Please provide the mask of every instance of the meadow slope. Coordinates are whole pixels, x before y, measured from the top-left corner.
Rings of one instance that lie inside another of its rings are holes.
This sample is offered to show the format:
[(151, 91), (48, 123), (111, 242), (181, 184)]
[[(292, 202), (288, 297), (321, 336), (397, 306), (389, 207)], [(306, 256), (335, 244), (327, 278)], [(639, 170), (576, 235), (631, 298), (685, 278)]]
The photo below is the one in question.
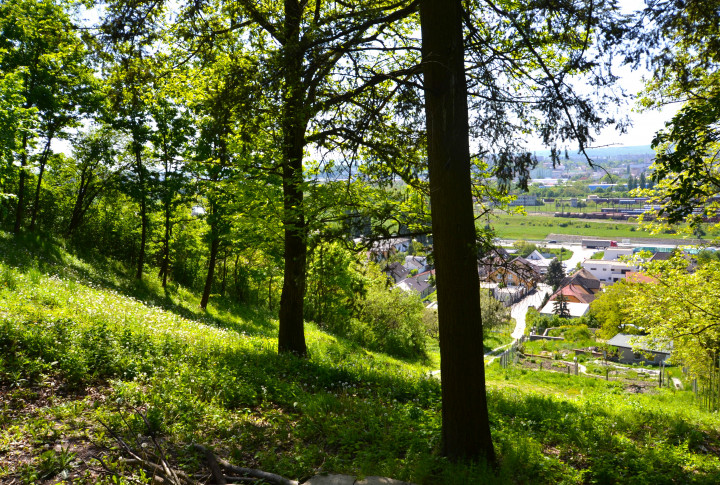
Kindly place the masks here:
[(319, 472), (388, 476), (421, 484), (509, 483), (620, 484), (720, 483), (720, 418), (698, 407), (691, 392), (663, 390), (650, 394), (629, 394), (620, 383), (517, 368), (488, 367), (489, 402), (493, 436), (500, 460), (496, 471), (474, 463), (450, 463), (440, 456), (440, 383), (429, 374), (437, 357), (409, 362), (366, 350), (307, 323), (308, 359), (276, 355), (276, 317), (266, 309), (244, 308), (217, 297), (206, 313), (198, 309), (198, 297), (177, 286), (163, 290), (151, 276), (138, 284), (114, 261), (77, 257), (52, 240), (0, 234), (0, 483), (150, 483), (151, 476), (124, 460), (126, 454), (113, 434), (142, 453), (154, 437), (171, 463), (191, 474), (204, 471), (201, 458), (190, 444), (204, 444), (232, 463), (277, 473), (301, 481)]

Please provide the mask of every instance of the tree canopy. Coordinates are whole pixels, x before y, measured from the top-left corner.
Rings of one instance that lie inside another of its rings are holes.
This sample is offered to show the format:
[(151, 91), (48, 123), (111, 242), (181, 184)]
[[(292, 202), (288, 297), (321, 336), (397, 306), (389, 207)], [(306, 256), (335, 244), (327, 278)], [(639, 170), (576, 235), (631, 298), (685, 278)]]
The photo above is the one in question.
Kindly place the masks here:
[(718, 85), (720, 58), (717, 47), (720, 43), (720, 32), (717, 21), (718, 2), (714, 0), (707, 2), (688, 2), (676, 0), (647, 1), (647, 6), (638, 16), (637, 21), (645, 26), (636, 30), (637, 47), (631, 58), (636, 63), (644, 61), (653, 69), (652, 81), (647, 83), (642, 103), (647, 109), (674, 103), (682, 103), (682, 107), (664, 129), (657, 133), (652, 144), (658, 154), (652, 167), (655, 186), (644, 194), (652, 196), (651, 202), (660, 208), (653, 211), (661, 225), (687, 221), (694, 226), (717, 214), (716, 196), (720, 190), (718, 171), (720, 92)]
[[(658, 261), (645, 264), (641, 271), (652, 278), (652, 282), (613, 285), (611, 292), (599, 298), (600, 304), (593, 304), (593, 311), (599, 313), (598, 319), (605, 319), (604, 329), (618, 322), (634, 324), (648, 334), (650, 343), (658, 348), (672, 347), (673, 360), (687, 367), (697, 376), (705, 378), (718, 369), (720, 352), (720, 316), (715, 303), (720, 295), (720, 263), (714, 260), (689, 271), (689, 261), (680, 254), (667, 261)], [(615, 314), (609, 319), (609, 313)]]

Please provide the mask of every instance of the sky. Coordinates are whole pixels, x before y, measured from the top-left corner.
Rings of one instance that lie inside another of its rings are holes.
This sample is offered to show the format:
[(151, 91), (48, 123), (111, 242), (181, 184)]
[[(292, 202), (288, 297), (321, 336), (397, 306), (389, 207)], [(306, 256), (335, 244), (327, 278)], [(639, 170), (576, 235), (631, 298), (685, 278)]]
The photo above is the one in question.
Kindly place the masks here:
[[(639, 146), (650, 145), (656, 132), (665, 127), (665, 123), (671, 120), (675, 113), (680, 109), (681, 105), (677, 104), (665, 106), (660, 109), (654, 109), (641, 112), (632, 99), (626, 107), (622, 108), (620, 114), (627, 114), (633, 124), (628, 129), (626, 134), (621, 134), (613, 128), (607, 128), (596, 135), (592, 147), (599, 147), (612, 146), (616, 147), (627, 146)], [(652, 74), (643, 69), (633, 71), (630, 67), (617, 65), (613, 69), (620, 77), (619, 84), (630, 95), (636, 96), (642, 91), (644, 83), (643, 78)], [(642, 9), (645, 5), (644, 0), (618, 0), (618, 4), (622, 13), (629, 14)], [(538, 141), (530, 140), (530, 150), (546, 150)], [(568, 150), (575, 148), (575, 146), (568, 146)]]
[[(628, 129), (626, 134), (620, 134), (613, 128), (604, 129), (597, 137), (592, 146), (629, 146), (650, 145), (656, 132), (665, 127), (665, 123), (669, 121), (680, 108), (680, 104), (667, 105), (659, 109), (646, 110), (641, 113), (631, 101), (626, 112), (632, 122), (632, 126)], [(650, 74), (645, 71), (632, 71), (628, 68), (620, 68), (621, 78), (619, 82), (630, 94), (637, 94), (642, 90), (643, 84), (642, 77)]]
[[(675, 115), (680, 108), (680, 104), (675, 104), (656, 109), (648, 110), (641, 112), (631, 105), (628, 113), (633, 125), (625, 135), (619, 135), (614, 129), (607, 129), (600, 133), (593, 145), (598, 146), (606, 145), (623, 146), (631, 146), (650, 145), (655, 133), (664, 127), (666, 123)], [(633, 71), (626, 66), (616, 68), (621, 76), (620, 82), (627, 92), (633, 94), (637, 94), (643, 89), (643, 76), (647, 77), (651, 74), (646, 71)], [(628, 14), (640, 10), (645, 7), (645, 0), (617, 0), (622, 13)]]

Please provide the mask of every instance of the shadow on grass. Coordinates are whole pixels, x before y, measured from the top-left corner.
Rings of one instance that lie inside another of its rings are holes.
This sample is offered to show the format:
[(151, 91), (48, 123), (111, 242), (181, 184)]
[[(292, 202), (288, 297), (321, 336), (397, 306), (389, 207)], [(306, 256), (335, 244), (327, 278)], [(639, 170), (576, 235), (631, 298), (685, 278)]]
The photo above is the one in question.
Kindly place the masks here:
[[(720, 462), (715, 457), (708, 460), (700, 444), (712, 440), (715, 446), (719, 444), (717, 433), (700, 430), (683, 414), (640, 405), (622, 409), (613, 402), (622, 402), (623, 397), (619, 395), (595, 401), (570, 401), (550, 395), (530, 394), (506, 391), (491, 391), (488, 401), (495, 434), (508, 460), (516, 460), (515, 453), (524, 448), (523, 459), (533, 466), (541, 465), (540, 454), (557, 458), (557, 466), (563, 465), (582, 473), (582, 483), (633, 484), (658, 483), (682, 483), (713, 484), (720, 483)], [(545, 483), (534, 481), (530, 474), (528, 483)]]
[(149, 306), (157, 307), (187, 319), (200, 321), (207, 324), (249, 335), (270, 336), (278, 333), (273, 312), (264, 308), (246, 306), (233, 302), (230, 298), (213, 295), (208, 312), (199, 308), (199, 299), (173, 282), (164, 289), (157, 279), (149, 275), (140, 280), (134, 278), (134, 270), (112, 259), (100, 255), (93, 251), (82, 251), (72, 252), (65, 248), (65, 242), (50, 235), (41, 233), (24, 233), (17, 235), (0, 231), (0, 259), (8, 265), (24, 271), (34, 268), (44, 273), (113, 291), (138, 300)]
[[(493, 433), (501, 456), (500, 478), (494, 482), (486, 478), (486, 470), (453, 469), (439, 457), (440, 429), (440, 383), (416, 370), (408, 369), (341, 339), (325, 335), (310, 340), (310, 359), (276, 354), (274, 339), (251, 337), (232, 340), (231, 346), (221, 339), (199, 347), (193, 334), (152, 335), (141, 326), (121, 328), (87, 328), (71, 320), (36, 323), (9, 318), (1, 328), (0, 348), (4, 366), (21, 366), (20, 371), (38, 367), (27, 362), (55, 362), (54, 371), (86, 383), (112, 379), (117, 398), (148, 407), (164, 433), (200, 436), (204, 442), (223, 441), (238, 447), (242, 459), (293, 477), (318, 469), (382, 475), (426, 483), (717, 483), (718, 460), (702, 462), (697, 443), (717, 443), (717, 436), (708, 435), (681, 416), (660, 413), (653, 408), (634, 407), (631, 412), (614, 410), (614, 401), (624, 398), (611, 388), (597, 388), (597, 399), (571, 401), (559, 397), (510, 391), (490, 391), (489, 404)], [(220, 316), (217, 325), (232, 324)], [(520, 383), (524, 377), (510, 373)], [(548, 376), (556, 381), (562, 376)]]

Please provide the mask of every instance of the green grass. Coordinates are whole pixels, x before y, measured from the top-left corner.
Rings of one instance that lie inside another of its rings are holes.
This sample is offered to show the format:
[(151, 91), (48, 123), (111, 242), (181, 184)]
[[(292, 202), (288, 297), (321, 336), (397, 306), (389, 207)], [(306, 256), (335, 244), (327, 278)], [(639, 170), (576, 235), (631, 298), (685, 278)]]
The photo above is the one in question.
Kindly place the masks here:
[(533, 341), (528, 341), (523, 344), (526, 352), (533, 354), (540, 354), (540, 352), (544, 351), (553, 353), (565, 350), (569, 350), (597, 345), (597, 343), (593, 340), (578, 341), (556, 340), (537, 340)]
[(514, 339), (510, 336), (510, 332), (488, 332), (484, 337), (484, 348), (483, 350), (485, 354), (495, 349), (508, 344)]
[[(150, 483), (150, 478), (118, 461), (122, 454), (101, 425), (101, 421), (133, 443), (151, 431), (159, 436), (174, 464), (192, 473), (198, 470), (200, 459), (188, 445), (202, 442), (236, 465), (263, 469), (301, 480), (320, 472), (387, 476), (420, 484), (515, 483), (519, 484), (650, 483), (719, 483), (720, 419), (697, 406), (691, 393), (665, 390), (655, 395), (627, 395), (617, 382), (494, 366), (487, 369), (491, 426), (500, 466), (494, 472), (473, 463), (453, 464), (441, 457), (441, 398), (439, 381), (427, 374), (438, 365), (436, 344), (427, 363), (405, 361), (367, 350), (306, 324), (310, 359), (276, 355), (277, 323), (273, 315), (261, 310), (237, 307), (228, 301), (212, 304), (207, 314), (197, 310), (197, 296), (177, 286), (165, 291), (149, 276), (144, 284), (133, 283), (112, 261), (89, 261), (70, 254), (55, 244), (0, 236), (0, 481), (32, 483), (69, 474), (74, 483)], [(121, 477), (116, 479), (83, 465), (90, 449)], [(149, 429), (132, 409), (141, 409), (148, 418)]]
[(496, 231), (498, 237), (504, 239), (543, 240), (551, 233), (586, 236), (592, 236), (616, 240), (635, 237), (662, 239), (677, 239), (677, 236), (666, 234), (651, 234), (641, 229), (637, 223), (619, 222), (614, 221), (598, 222), (581, 219), (535, 215), (505, 214), (495, 213), (490, 220), (490, 224)]
[(610, 208), (614, 207), (619, 210), (629, 208), (636, 209), (640, 209), (644, 207), (644, 204), (616, 205), (596, 204), (590, 200), (585, 207), (572, 207), (566, 202), (563, 206), (559, 205), (556, 206), (555, 202), (548, 203), (540, 206), (526, 206), (525, 209), (527, 213), (546, 213), (553, 214), (557, 212), (587, 213), (596, 212), (602, 212), (602, 208)]
[(573, 256), (574, 252), (568, 249), (562, 248), (545, 248), (541, 250), (544, 253), (548, 253), (556, 255), (560, 261), (564, 261), (568, 260)]

